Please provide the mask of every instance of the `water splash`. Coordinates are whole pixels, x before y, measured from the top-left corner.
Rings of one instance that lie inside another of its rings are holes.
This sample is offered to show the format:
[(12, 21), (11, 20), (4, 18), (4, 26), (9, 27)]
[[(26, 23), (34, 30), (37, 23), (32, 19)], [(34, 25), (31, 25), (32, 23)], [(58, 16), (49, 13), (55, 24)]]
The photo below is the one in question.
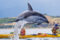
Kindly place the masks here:
[(19, 40), (19, 35), (18, 30), (20, 27), (20, 32), (21, 30), (24, 26), (24, 24), (29, 23), (25, 21), (18, 21), (15, 26), (14, 29), (14, 36), (13, 40)]

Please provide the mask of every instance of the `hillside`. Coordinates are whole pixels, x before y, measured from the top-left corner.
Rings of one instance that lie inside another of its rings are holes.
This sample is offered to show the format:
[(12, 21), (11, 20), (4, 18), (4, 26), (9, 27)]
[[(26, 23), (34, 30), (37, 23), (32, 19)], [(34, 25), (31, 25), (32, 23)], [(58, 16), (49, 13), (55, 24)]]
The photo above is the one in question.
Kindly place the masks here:
[[(13, 25), (17, 24), (14, 22), (9, 22), (12, 21), (13, 21), (17, 18), (13, 17), (11, 18), (0, 18), (0, 28), (9, 28), (13, 27)], [(60, 17), (56, 17), (45, 15), (48, 20), (50, 24), (49, 27), (52, 27), (52, 24), (54, 24), (54, 22), (58, 22), (60, 26)], [(35, 27), (36, 29), (37, 25), (33, 24), (28, 24), (24, 26), (31, 28), (30, 27), (32, 26), (34, 28)], [(41, 27), (47, 27), (49, 25), (46, 24), (41, 25), (37, 26), (39, 27), (43, 26)]]

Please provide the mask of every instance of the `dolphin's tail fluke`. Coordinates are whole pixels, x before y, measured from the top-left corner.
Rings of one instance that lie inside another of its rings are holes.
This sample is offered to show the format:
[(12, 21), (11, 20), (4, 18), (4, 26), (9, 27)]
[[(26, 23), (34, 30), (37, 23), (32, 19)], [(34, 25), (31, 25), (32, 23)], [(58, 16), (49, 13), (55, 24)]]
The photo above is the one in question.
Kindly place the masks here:
[(31, 7), (30, 3), (28, 3), (28, 10), (33, 11), (32, 6)]

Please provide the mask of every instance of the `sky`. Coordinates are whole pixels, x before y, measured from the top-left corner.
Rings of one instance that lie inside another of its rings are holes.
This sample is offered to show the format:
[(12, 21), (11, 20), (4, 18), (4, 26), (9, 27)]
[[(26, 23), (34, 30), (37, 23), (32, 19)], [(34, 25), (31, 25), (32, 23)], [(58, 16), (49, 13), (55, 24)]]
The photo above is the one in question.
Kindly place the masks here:
[(41, 14), (45, 14), (46, 13), (50, 16), (60, 16), (60, 0), (0, 0), (0, 18), (9, 17), (16, 17), (17, 16), (24, 11), (28, 9), (27, 5), (28, 1), (32, 6), (34, 10), (40, 12)]

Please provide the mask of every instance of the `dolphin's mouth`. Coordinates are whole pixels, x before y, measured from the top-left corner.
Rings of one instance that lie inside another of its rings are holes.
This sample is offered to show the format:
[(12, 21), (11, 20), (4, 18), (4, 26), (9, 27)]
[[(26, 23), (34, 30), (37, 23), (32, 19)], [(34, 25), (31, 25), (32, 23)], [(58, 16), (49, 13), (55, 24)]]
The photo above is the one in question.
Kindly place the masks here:
[(49, 23), (49, 21), (45, 21), (48, 23)]

